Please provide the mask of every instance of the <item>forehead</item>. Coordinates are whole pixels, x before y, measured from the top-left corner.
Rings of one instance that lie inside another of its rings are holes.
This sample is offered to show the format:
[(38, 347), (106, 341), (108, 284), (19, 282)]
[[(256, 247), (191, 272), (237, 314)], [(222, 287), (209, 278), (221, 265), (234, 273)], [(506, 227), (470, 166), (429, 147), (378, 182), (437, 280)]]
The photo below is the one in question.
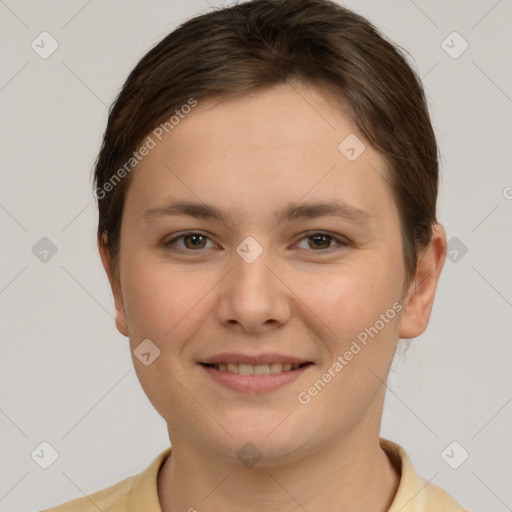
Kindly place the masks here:
[[(291, 157), (299, 152), (310, 153), (312, 149), (317, 148), (319, 153), (326, 152), (326, 158), (338, 158), (338, 139), (345, 134), (353, 133), (357, 130), (340, 105), (325, 93), (314, 87), (305, 84), (301, 85), (281, 84), (276, 86), (232, 97), (206, 98), (200, 100), (191, 115), (185, 118), (178, 129), (169, 134), (169, 139), (175, 138), (175, 145), (190, 144), (194, 138), (199, 138), (204, 151), (214, 152), (218, 155), (229, 150), (229, 157), (242, 156), (235, 152), (242, 146), (245, 152), (259, 152), (263, 158), (284, 156)], [(284, 155), (287, 150), (293, 154)]]
[(136, 167), (126, 199), (139, 213), (173, 198), (203, 201), (227, 209), (231, 207), (232, 213), (242, 217), (249, 212), (273, 215), (278, 206), (304, 200), (343, 201), (363, 210), (390, 206), (391, 193), (386, 181), (387, 172), (385, 159), (368, 144), (338, 103), (329, 96), (314, 87), (293, 85), (282, 85), (235, 97), (199, 99), (197, 105), (175, 125)]

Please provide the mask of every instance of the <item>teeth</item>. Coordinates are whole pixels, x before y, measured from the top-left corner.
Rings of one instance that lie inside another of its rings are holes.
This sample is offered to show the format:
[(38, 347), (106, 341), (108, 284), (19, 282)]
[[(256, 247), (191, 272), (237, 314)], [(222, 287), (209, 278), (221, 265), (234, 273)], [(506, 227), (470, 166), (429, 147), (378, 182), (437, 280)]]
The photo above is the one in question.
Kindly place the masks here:
[(253, 373), (259, 375), (265, 375), (270, 374), (270, 365), (266, 364), (258, 364), (260, 365), (255, 365), (253, 368)]
[(297, 369), (302, 365), (299, 363), (279, 363), (275, 363), (251, 365), (247, 364), (226, 363), (220, 363), (213, 366), (216, 370), (225, 371), (242, 374), (243, 375), (252, 375), (250, 374), (263, 375), (274, 374)]
[(254, 373), (255, 366), (244, 364), (239, 364), (238, 367), (238, 373), (245, 375), (249, 375)]

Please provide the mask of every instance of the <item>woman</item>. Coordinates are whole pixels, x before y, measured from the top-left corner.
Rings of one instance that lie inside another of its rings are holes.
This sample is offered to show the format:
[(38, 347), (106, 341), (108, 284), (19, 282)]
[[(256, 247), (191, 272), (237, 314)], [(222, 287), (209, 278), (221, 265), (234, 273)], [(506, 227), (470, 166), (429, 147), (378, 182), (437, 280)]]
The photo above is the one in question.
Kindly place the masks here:
[(181, 25), (144, 56), (129, 76), (112, 109), (95, 170), (95, 192), (99, 208), (98, 247), (115, 298), (117, 330), (129, 338), (135, 369), (148, 398), (166, 421), (172, 447), (160, 454), (146, 470), (109, 488), (51, 509), (121, 511), (320, 510), (413, 512), (464, 510), (446, 492), (418, 476), (402, 447), (379, 436), (386, 380), (399, 338), (414, 338), (426, 329), (446, 251), (446, 236), (436, 217), (438, 174), (437, 147), (420, 81), (399, 52), (367, 20), (329, 0), (256, 0), (196, 17)]

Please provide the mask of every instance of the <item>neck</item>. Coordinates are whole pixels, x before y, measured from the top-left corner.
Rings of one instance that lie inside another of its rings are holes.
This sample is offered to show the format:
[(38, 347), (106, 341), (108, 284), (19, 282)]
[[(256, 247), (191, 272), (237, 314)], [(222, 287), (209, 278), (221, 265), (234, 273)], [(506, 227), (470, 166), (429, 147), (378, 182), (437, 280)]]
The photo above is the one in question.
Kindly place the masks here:
[(165, 462), (158, 476), (158, 489), (162, 512), (188, 511), (215, 512), (234, 510), (280, 512), (296, 511), (300, 508), (309, 512), (336, 510), (347, 512), (386, 512), (391, 504), (398, 488), (400, 476), (378, 443), (378, 435), (371, 438), (362, 438), (360, 433), (354, 432), (335, 445), (325, 446), (321, 450), (286, 465), (248, 468), (235, 462), (220, 461), (189, 445), (181, 438), (173, 444), (172, 454)]

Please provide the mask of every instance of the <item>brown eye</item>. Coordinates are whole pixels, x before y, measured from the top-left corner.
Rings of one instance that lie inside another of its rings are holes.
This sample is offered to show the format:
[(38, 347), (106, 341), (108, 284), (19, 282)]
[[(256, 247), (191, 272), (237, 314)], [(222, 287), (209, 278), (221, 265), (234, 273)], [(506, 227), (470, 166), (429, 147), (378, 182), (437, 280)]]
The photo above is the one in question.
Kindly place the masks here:
[(206, 239), (207, 238), (202, 235), (198, 234), (194, 234), (190, 235), (186, 235), (183, 237), (184, 241), (186, 247), (190, 249), (204, 248), (204, 244)]
[(315, 248), (326, 249), (330, 247), (330, 243), (332, 239), (331, 237), (327, 235), (320, 234), (318, 235), (309, 236), (308, 239), (313, 241), (312, 244), (308, 244), (311, 248)]
[(315, 252), (327, 251), (331, 249), (341, 248), (347, 246), (348, 243), (338, 238), (326, 233), (314, 232), (304, 236), (302, 240), (307, 240), (307, 247), (300, 247), (306, 249), (311, 249)]
[[(188, 250), (192, 251), (204, 249), (206, 244), (209, 239), (207, 236), (200, 233), (190, 232), (192, 233), (187, 233), (174, 238), (165, 244), (167, 246), (174, 246), (182, 250)], [(181, 245), (176, 242), (183, 241), (183, 244)]]

